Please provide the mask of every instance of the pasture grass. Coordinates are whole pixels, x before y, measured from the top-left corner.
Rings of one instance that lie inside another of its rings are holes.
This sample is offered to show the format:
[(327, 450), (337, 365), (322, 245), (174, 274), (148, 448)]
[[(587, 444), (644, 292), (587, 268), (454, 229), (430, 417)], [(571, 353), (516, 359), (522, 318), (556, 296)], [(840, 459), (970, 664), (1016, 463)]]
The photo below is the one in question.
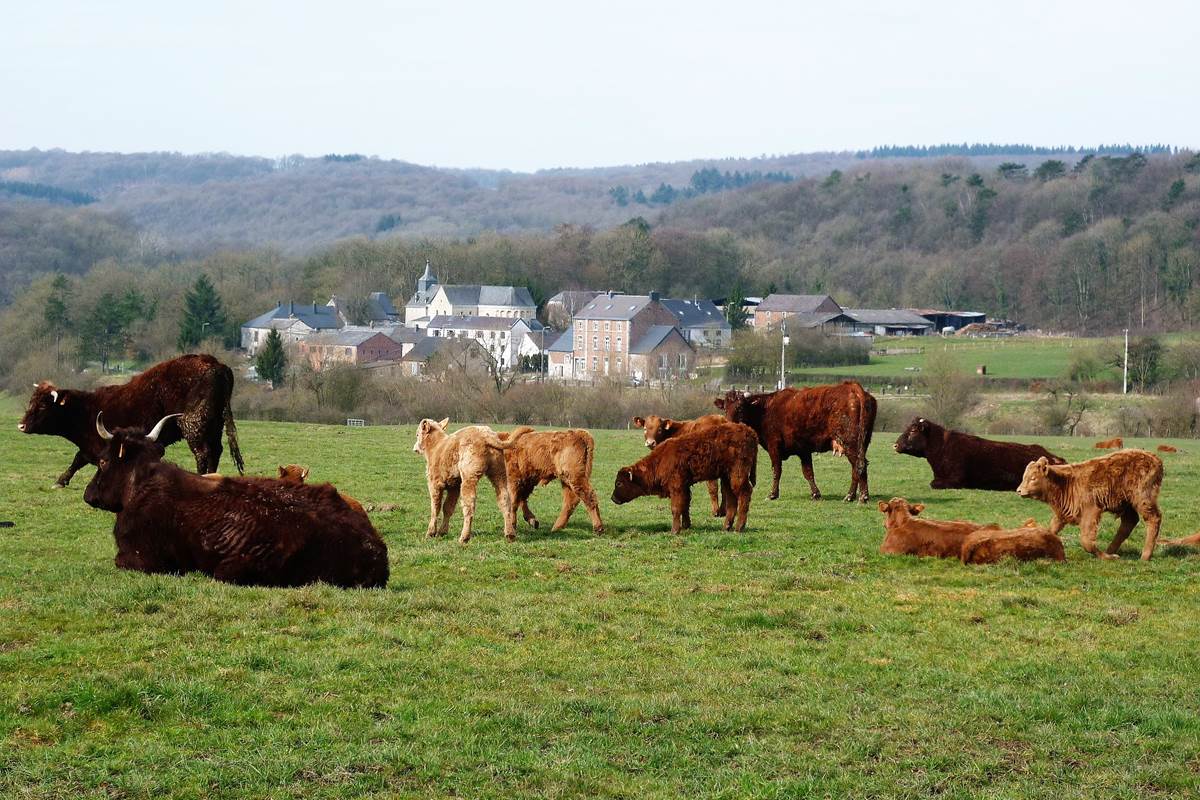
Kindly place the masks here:
[[(609, 501), (614, 472), (644, 454), (638, 431), (597, 431), (596, 483), (608, 532), (593, 536), (582, 508), (563, 532), (519, 530), (519, 541), (505, 544), (489, 493), (471, 545), (424, 538), (428, 500), (412, 427), (352, 429), (283, 423), (239, 423), (242, 446), (252, 473), (295, 461), (366, 503), (396, 503), (396, 510), (371, 515), (389, 546), (392, 576), (385, 590), (237, 588), (197, 576), (149, 576), (113, 568), (112, 514), (90, 509), (80, 499), (90, 467), (65, 491), (49, 487), (73, 453), (63, 440), (17, 434), (12, 404), (0, 410), (0, 518), (16, 525), (0, 531), (0, 796), (25, 798), (676, 797), (915, 797), (1065, 798), (1195, 796), (1200, 787), (1200, 694), (1196, 689), (1200, 552), (1171, 547), (1143, 565), (1139, 526), (1117, 562), (1096, 561), (1080, 551), (1075, 528), (1067, 531), (1068, 562), (965, 568), (957, 562), (880, 556), (881, 519), (873, 500), (899, 495), (928, 504), (928, 516), (1019, 523), (1030, 515), (1046, 521), (1047, 508), (1009, 493), (933, 492), (926, 463), (891, 452), (892, 435), (878, 434), (872, 451), (870, 507), (846, 506), (847, 464), (829, 455), (815, 459), (825, 501), (809, 501), (796, 459), (786, 463), (781, 500), (756, 492), (746, 534), (725, 534), (707, 514), (703, 488), (694, 494), (694, 530), (672, 537), (666, 501), (643, 499), (619, 508)], [(1200, 526), (1195, 497), (1200, 450), (1190, 441), (1167, 460), (1163, 499), (1165, 536), (1187, 535)], [(535, 492), (533, 508), (547, 524), (558, 507), (556, 486)], [(1087, 441), (1060, 439), (1045, 443), (1072, 460), (1094, 455)], [(178, 444), (169, 455), (186, 464), (190, 455)]]
[[(1066, 375), (1073, 355), (1081, 350), (1092, 352), (1106, 340), (1066, 337), (1026, 337), (979, 339), (931, 336), (876, 340), (874, 348), (918, 349), (924, 352), (872, 356), (868, 364), (833, 367), (797, 368), (791, 372), (800, 376), (808, 374), (871, 378), (891, 378), (907, 382), (919, 380), (926, 358), (934, 352), (948, 351), (961, 368), (973, 372), (979, 365), (986, 365), (988, 376), (996, 378), (1039, 380), (1062, 378)], [(1099, 377), (1103, 379), (1120, 379), (1120, 372), (1109, 367)]]

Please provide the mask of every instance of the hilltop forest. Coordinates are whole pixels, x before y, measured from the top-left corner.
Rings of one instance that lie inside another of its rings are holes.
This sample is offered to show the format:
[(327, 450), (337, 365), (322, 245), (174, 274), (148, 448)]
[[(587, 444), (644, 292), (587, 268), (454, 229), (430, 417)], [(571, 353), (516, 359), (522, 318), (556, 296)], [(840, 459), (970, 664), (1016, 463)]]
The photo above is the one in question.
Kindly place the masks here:
[[(872, 159), (851, 154), (541, 173), (523, 176), (441, 170), (344, 155), (284, 168), (265, 159), (79, 155), (0, 153), (0, 304), (0, 377), (20, 371), (21, 360), (70, 351), (105, 308), (123, 299), (122, 351), (154, 357), (174, 351), (185, 292), (200, 272), (208, 275), (224, 303), (231, 331), (278, 300), (325, 302), (334, 292), (352, 300), (381, 289), (403, 304), (428, 257), (442, 281), (527, 284), (539, 302), (560, 289), (588, 287), (714, 297), (790, 292), (828, 292), (847, 306), (972, 308), (1044, 329), (1098, 334), (1127, 326), (1145, 331), (1193, 326), (1200, 308), (1200, 157), (1190, 152), (1063, 153)], [(319, 223), (323, 213), (374, 195), (375, 210), (386, 207), (390, 182), (407, 171), (445, 189), (458, 185), (466, 198), (460, 206), (444, 195), (445, 214), (471, 220), (469, 233), (419, 233), (406, 226), (404, 211), (345, 236)], [(229, 219), (261, 237), (239, 244), (205, 243), (193, 225), (155, 224), (155, 212), (129, 206), (131, 196), (161, 196), (164, 214), (194, 213), (182, 193), (189, 186), (206, 199), (200, 219)], [(275, 218), (313, 199), (312, 185), (322, 186), (321, 201), (304, 216), (313, 244), (283, 248), (270, 233)], [(670, 202), (642, 203), (614, 196), (614, 186), (654, 188), (663, 183), (676, 189)], [(509, 221), (536, 215), (538, 224), (506, 226), (478, 210), (488, 192)], [(558, 191), (569, 184), (583, 187), (576, 203), (554, 211)]]

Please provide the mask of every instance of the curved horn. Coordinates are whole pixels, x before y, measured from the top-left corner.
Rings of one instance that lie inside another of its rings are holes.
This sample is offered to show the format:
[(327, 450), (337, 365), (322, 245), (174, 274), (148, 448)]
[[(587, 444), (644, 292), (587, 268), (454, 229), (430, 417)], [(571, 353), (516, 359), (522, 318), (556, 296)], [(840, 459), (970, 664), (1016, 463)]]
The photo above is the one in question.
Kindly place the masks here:
[(59, 395), (57, 390), (52, 390), (50, 394), (51, 394), (52, 402), (57, 403)]
[(146, 436), (146, 438), (152, 441), (157, 441), (157, 439), (161, 433), (166, 422), (173, 417), (181, 417), (182, 413), (175, 413), (164, 416)]
[(98, 412), (96, 420), (96, 430), (98, 435), (105, 440), (110, 440), (114, 437), (107, 429), (102, 421), (102, 412)]

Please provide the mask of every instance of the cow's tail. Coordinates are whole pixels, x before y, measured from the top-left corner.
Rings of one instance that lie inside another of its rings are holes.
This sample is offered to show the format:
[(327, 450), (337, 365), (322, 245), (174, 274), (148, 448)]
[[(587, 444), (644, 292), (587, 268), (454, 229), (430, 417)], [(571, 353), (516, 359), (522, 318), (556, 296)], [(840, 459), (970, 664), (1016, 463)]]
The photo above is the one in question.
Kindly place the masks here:
[(590, 479), (592, 473), (595, 448), (595, 444), (594, 439), (589, 432), (583, 430), (585, 445), (585, 476)]
[(533, 432), (533, 428), (526, 426), (521, 426), (508, 433), (506, 440), (501, 440), (498, 436), (493, 439), (490, 437), (485, 440), (488, 447), (501, 450), (507, 450), (515, 446), (516, 444), (525, 434)]
[(244, 475), (245, 467), (237, 437), (237, 430), (232, 413), (231, 404), (233, 385), (233, 374), (231, 369), (225, 367), (227, 383), (227, 389), (223, 394), (223, 415), (224, 427), (230, 452), (235, 462), (239, 475)]
[(877, 401), (875, 397), (860, 386), (860, 390), (863, 394), (863, 406), (861, 412), (861, 443), (855, 465), (856, 473), (860, 480), (865, 480), (867, 476), (868, 464), (868, 452), (872, 437), (877, 414)]

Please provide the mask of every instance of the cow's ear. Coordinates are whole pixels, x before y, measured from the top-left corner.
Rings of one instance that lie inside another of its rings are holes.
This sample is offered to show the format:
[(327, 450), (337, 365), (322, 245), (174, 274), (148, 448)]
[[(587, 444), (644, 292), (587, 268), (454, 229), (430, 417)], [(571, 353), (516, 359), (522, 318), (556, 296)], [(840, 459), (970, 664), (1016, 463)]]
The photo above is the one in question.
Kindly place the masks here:
[(447, 417), (436, 423), (438, 427), (444, 430), (448, 426), (451, 418)]
[(890, 504), (886, 501), (879, 500), (877, 504), (878, 510), (882, 513), (887, 513), (890, 508)]
[(626, 470), (627, 478), (630, 482), (634, 482), (634, 471), (630, 468)]
[(1036, 463), (1040, 466), (1046, 466), (1049, 462), (1047, 457), (1043, 456), (1038, 459)]
[(716, 398), (714, 401), (714, 405), (716, 408), (724, 410), (725, 406), (725, 400), (722, 398)]
[(1027, 528), (1036, 528), (1037, 526), (1036, 520), (1033, 518), (1028, 518), (1024, 523), (1022, 527)]
[(633, 416), (632, 421), (633, 425), (638, 428), (645, 428), (645, 421), (643, 417), (639, 416)]
[(672, 421), (669, 420), (664, 423), (663, 428), (664, 432), (668, 432), (672, 429), (673, 425)]
[(281, 464), (278, 468), (278, 474), (281, 479), (287, 476), (287, 468)]
[(309, 468), (305, 467), (300, 470), (300, 476), (301, 480), (306, 480), (310, 472)]
[(914, 515), (918, 515), (925, 509), (925, 505), (920, 503), (915, 504), (909, 504), (909, 510), (910, 514)]
[(65, 390), (59, 392), (58, 406), (64, 406), (67, 404), (68, 394)]

